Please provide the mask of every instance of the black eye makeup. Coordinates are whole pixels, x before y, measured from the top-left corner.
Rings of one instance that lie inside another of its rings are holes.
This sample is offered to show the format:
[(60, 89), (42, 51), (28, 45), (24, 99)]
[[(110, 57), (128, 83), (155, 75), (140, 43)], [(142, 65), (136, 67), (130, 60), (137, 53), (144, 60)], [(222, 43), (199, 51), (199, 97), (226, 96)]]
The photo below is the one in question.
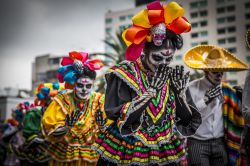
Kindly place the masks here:
[(83, 88), (83, 84), (79, 83), (77, 83), (77, 87), (82, 88)]
[(153, 54), (152, 56), (153, 60), (158, 61), (162, 61), (163, 59), (164, 58), (156, 54)]
[(92, 86), (92, 84), (87, 84), (86, 87), (88, 89), (90, 89)]

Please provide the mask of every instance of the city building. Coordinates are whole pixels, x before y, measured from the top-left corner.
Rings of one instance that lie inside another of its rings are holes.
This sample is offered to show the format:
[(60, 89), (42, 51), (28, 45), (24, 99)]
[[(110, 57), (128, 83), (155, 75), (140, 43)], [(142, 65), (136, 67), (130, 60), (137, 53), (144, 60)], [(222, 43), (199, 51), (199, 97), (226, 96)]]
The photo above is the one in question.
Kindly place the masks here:
[[(237, 55), (237, 57), (245, 62), (250, 65), (250, 49), (246, 47), (245, 40), (245, 36), (247, 28), (250, 27), (250, 0), (175, 0), (184, 7), (185, 11), (185, 15), (192, 25), (192, 29), (191, 32), (182, 35), (184, 42), (183, 48), (176, 52), (173, 65), (183, 65), (182, 57), (185, 52), (192, 47), (197, 45), (204, 44), (218, 45)], [(139, 6), (132, 9), (125, 10), (112, 12), (113, 11), (108, 11), (105, 16), (105, 40), (111, 40), (110, 36), (114, 36), (116, 32), (122, 31), (125, 28), (131, 26), (131, 19), (133, 15), (137, 13), (141, 10), (145, 8), (145, 5)], [(227, 72), (225, 75), (226, 79), (230, 84), (235, 85), (241, 85), (244, 83), (246, 72)], [(106, 53), (112, 51), (109, 46), (105, 46)], [(167, 3), (164, 0), (163, 3)]]
[(62, 57), (63, 56), (58, 56), (50, 54), (45, 54), (47, 55), (38, 56), (35, 58), (35, 62), (32, 65), (32, 91), (34, 95), (35, 90), (40, 83), (49, 82), (54, 83), (52, 82), (57, 82), (57, 76), (56, 78), (57, 69), (59, 68)]
[(11, 117), (12, 111), (12, 110), (16, 108), (18, 104), (22, 102), (26, 102), (33, 103), (34, 99), (35, 98), (30, 97), (30, 91), (17, 89), (15, 88), (3, 88), (5, 89), (0, 89), (0, 121), (2, 121)]

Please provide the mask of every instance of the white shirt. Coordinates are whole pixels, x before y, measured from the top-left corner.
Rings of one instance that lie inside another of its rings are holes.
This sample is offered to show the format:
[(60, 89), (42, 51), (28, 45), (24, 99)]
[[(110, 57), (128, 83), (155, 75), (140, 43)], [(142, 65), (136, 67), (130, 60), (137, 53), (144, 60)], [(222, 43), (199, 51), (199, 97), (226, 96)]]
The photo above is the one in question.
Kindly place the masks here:
[(222, 109), (223, 99), (222, 97), (218, 97), (214, 99), (207, 105), (206, 105), (204, 100), (205, 92), (209, 89), (213, 87), (213, 86), (204, 76), (203, 78), (190, 82), (189, 87), (192, 98), (201, 115), (202, 119), (202, 122), (200, 126), (194, 135), (190, 137), (201, 140), (206, 140), (216, 138), (224, 137), (223, 113)]

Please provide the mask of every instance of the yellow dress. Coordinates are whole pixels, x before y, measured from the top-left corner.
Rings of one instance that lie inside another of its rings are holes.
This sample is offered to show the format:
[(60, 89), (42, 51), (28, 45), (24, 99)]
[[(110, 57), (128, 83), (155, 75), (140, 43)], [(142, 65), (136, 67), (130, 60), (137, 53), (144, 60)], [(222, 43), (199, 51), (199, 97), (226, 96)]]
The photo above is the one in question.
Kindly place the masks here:
[(67, 114), (70, 114), (78, 109), (76, 99), (74, 99), (74, 92), (70, 91), (56, 96), (48, 107), (45, 112), (42, 120), (43, 132), (47, 140), (50, 142), (48, 150), (53, 159), (49, 164), (54, 166), (58, 165), (62, 166), (73, 165), (79, 165), (83, 166), (86, 165), (90, 166), (92, 165), (96, 165), (99, 155), (93, 150), (90, 147), (94, 142), (96, 138), (99, 131), (98, 126), (95, 121), (95, 114), (97, 110), (103, 111), (104, 99), (104, 95), (94, 92), (91, 93), (90, 97), (87, 102), (85, 102), (86, 105), (83, 110), (78, 120), (68, 133), (60, 137), (56, 137), (51, 134), (56, 130), (56, 129), (65, 125), (65, 119)]

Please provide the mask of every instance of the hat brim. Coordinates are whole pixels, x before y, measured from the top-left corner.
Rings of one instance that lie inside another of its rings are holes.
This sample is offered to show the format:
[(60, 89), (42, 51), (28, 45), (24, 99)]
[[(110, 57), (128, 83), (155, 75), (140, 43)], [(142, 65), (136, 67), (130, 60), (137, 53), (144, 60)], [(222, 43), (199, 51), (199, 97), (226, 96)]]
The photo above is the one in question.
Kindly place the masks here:
[[(190, 68), (194, 69), (201, 70), (216, 72), (236, 71), (241, 71), (246, 70), (248, 69), (248, 65), (243, 62), (236, 57), (236, 56), (224, 49), (220, 47), (211, 45), (199, 45), (192, 48), (186, 52), (183, 58), (184, 63)], [(204, 62), (206, 57), (205, 57), (213, 48), (220, 48), (223, 52), (225, 57), (222, 59), (226, 62), (224, 63), (223, 63), (219, 66), (210, 66)]]

